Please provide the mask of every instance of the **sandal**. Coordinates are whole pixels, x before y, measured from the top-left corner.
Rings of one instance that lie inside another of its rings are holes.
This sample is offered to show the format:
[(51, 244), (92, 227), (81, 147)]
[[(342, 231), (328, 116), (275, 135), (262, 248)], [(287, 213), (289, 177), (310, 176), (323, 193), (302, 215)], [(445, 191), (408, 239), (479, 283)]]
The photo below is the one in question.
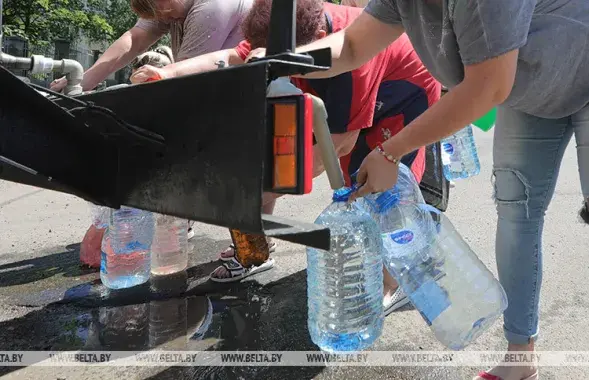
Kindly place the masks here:
[(188, 221), (187, 239), (188, 240), (192, 239), (195, 235), (194, 226), (195, 222), (193, 221)]
[[(235, 246), (232, 242), (229, 246), (225, 251), (220, 253), (219, 258), (222, 261), (226, 261), (224, 262), (230, 261), (234, 258), (236, 253)], [(277, 244), (275, 240), (270, 238), (268, 238), (268, 244), (269, 252), (270, 254), (275, 252), (276, 250)], [(230, 249), (231, 249), (233, 253), (229, 256), (223, 256), (223, 254), (229, 250)]]
[[(274, 266), (274, 259), (270, 258), (262, 264), (258, 266), (253, 266), (249, 268), (244, 268), (240, 262), (234, 257), (233, 257), (225, 261), (211, 273), (210, 280), (214, 282), (223, 283), (235, 282), (240, 281), (252, 275), (266, 271), (270, 269)], [(229, 277), (220, 278), (215, 276), (215, 272), (220, 268), (225, 268), (228, 273), (229, 273)]]
[[(505, 380), (500, 377), (495, 375), (493, 375), (485, 371), (481, 371), (473, 380)], [(529, 376), (525, 378), (520, 379), (522, 380), (537, 380), (539, 379), (538, 372), (537, 370), (536, 372)]]
[(409, 303), (409, 299), (403, 291), (400, 286), (399, 286), (388, 300), (383, 300), (384, 316), (386, 317), (394, 311)]

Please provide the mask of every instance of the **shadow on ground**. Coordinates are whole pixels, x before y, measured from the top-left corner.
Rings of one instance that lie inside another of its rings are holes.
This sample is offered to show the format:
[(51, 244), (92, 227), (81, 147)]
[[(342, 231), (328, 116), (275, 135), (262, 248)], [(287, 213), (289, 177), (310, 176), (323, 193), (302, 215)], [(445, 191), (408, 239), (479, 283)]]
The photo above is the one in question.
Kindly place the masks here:
[[(154, 348), (176, 350), (216, 350), (225, 351), (242, 350), (283, 351), (291, 350), (304, 351), (317, 350), (307, 334), (306, 295), (306, 274), (301, 271), (266, 285), (253, 281), (213, 288), (207, 283), (188, 288), (176, 287), (172, 284), (193, 284), (192, 279), (180, 278), (166, 280), (155, 287), (166, 286), (163, 292), (158, 288), (158, 294), (143, 290), (135, 290), (127, 296), (119, 294), (94, 299), (89, 303), (86, 298), (65, 299), (58, 303), (53, 303), (15, 319), (0, 322), (0, 338), (5, 350), (150, 350)], [(166, 370), (152, 378), (189, 378), (198, 379), (269, 378), (310, 379), (322, 371), (322, 367), (311, 367), (298, 369), (274, 367), (179, 367)], [(18, 367), (5, 367), (0, 370), (0, 376), (11, 372)], [(142, 294), (145, 298), (137, 304), (138, 294)], [(98, 283), (91, 287), (100, 288)], [(198, 273), (200, 269), (190, 271)]]
[[(219, 251), (229, 245), (227, 240), (217, 241), (200, 236), (193, 240), (198, 244), (191, 256), (191, 267), (179, 276), (155, 279), (149, 284), (124, 291), (112, 292), (102, 286), (96, 273), (91, 273), (90, 280), (73, 286), (74, 278), (85, 274), (78, 266), (79, 244), (71, 246), (64, 252), (48, 254), (40, 258), (20, 261), (0, 266), (0, 286), (11, 305), (34, 308), (23, 316), (0, 322), (0, 337), (4, 350), (147, 350), (163, 347), (174, 350), (231, 350), (306, 351), (317, 350), (307, 334), (306, 273), (301, 271), (264, 285), (252, 279), (235, 284), (219, 284), (208, 282), (208, 274), (220, 264), (215, 260)], [(199, 379), (268, 378), (311, 379), (323, 370), (321, 366), (297, 369), (274, 367), (178, 367), (168, 369), (152, 378), (188, 378)], [(58, 285), (25, 292), (17, 290), (24, 284), (31, 286), (53, 277), (62, 277)], [(0, 367), (0, 376), (12, 372), (19, 367)]]
[(0, 287), (16, 286), (39, 281), (55, 276), (60, 275), (67, 278), (83, 276), (98, 271), (94, 269), (84, 269), (79, 266), (79, 254), (80, 244), (75, 244), (67, 247), (65, 251), (25, 260), (0, 265)]

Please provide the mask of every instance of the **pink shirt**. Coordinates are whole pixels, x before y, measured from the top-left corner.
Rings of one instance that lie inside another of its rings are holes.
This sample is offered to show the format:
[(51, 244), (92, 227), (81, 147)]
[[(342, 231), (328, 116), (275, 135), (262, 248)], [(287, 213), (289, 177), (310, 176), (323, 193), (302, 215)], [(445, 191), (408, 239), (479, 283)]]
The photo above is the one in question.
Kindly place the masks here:
[(241, 23), (247, 15), (253, 4), (253, 0), (194, 0), (184, 20), (167, 23), (162, 21), (139, 19), (135, 26), (162, 36), (168, 32), (171, 34), (172, 48), (175, 61), (179, 61), (212, 52), (235, 47), (244, 38), (241, 29)]

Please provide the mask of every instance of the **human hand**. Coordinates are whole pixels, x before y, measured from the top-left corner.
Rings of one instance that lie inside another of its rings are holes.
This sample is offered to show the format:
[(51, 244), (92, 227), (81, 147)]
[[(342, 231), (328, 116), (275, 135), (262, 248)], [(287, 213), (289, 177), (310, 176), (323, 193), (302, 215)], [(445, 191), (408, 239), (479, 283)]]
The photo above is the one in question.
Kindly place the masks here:
[(264, 48), (258, 48), (253, 50), (252, 50), (247, 57), (246, 56), (245, 62), (249, 62), (251, 59), (256, 58), (261, 58), (265, 57), (266, 53), (266, 49)]
[(135, 84), (147, 82), (153, 80), (165, 79), (171, 76), (166, 74), (164, 70), (155, 67), (150, 65), (144, 65), (131, 75), (130, 79), (131, 83)]
[(375, 150), (366, 156), (361, 165), (357, 175), (357, 183), (360, 187), (351, 195), (350, 200), (351, 201), (369, 194), (374, 193), (383, 192), (394, 187), (398, 178), (398, 165), (387, 160), (382, 154)]
[(57, 92), (59, 92), (61, 91), (67, 86), (68, 82), (65, 76), (62, 77), (55, 80), (50, 83), (50, 90)]

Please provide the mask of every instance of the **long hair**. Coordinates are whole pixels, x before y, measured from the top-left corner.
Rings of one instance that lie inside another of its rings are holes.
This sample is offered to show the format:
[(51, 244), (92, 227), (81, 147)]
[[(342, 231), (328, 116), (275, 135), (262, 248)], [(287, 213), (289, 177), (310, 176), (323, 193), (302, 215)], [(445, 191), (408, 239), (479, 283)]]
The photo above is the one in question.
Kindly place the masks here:
[(130, 5), (132, 10), (140, 17), (146, 19), (155, 19), (157, 15), (157, 10), (155, 0), (130, 0)]

